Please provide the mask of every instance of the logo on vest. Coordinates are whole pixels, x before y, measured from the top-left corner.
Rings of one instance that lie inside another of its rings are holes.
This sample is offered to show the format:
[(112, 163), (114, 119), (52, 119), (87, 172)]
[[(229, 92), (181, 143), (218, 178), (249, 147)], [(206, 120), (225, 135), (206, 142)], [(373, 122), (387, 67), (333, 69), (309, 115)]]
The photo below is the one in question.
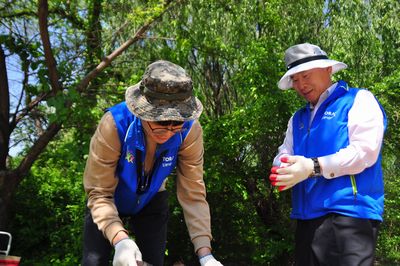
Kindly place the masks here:
[(135, 158), (132, 152), (128, 150), (126, 154), (125, 158), (128, 163), (133, 163)]
[(162, 167), (170, 167), (172, 164), (173, 159), (174, 161), (174, 156), (163, 156), (162, 161)]
[(335, 117), (336, 113), (335, 115), (335, 112), (329, 111), (325, 111), (324, 116), (323, 115), (322, 119), (327, 119), (329, 120)]

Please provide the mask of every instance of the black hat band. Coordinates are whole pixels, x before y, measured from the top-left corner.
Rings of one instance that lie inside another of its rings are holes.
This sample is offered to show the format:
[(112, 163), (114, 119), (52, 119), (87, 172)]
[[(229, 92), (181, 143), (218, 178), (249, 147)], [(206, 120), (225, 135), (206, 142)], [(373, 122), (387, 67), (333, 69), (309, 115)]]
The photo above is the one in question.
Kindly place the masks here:
[(313, 56), (300, 59), (296, 61), (295, 61), (287, 66), (287, 70), (288, 70), (294, 67), (304, 63), (316, 60), (323, 59), (327, 59), (329, 58), (325, 55), (315, 55), (317, 56)]

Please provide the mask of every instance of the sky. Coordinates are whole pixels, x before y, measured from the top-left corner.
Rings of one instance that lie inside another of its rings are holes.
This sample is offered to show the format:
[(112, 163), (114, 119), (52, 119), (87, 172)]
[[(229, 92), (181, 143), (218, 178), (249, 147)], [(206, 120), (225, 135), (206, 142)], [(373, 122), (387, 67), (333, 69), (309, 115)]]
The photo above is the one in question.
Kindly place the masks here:
[[(15, 112), (15, 107), (18, 101), (18, 97), (19, 97), (22, 89), (22, 85), (21, 83), (23, 76), (22, 71), (21, 73), (19, 59), (16, 55), (6, 56), (6, 58), (7, 74), (10, 93), (10, 112)], [(14, 147), (10, 147), (9, 155), (13, 157), (17, 155), (21, 150), (22, 149), (21, 145), (18, 145)]]

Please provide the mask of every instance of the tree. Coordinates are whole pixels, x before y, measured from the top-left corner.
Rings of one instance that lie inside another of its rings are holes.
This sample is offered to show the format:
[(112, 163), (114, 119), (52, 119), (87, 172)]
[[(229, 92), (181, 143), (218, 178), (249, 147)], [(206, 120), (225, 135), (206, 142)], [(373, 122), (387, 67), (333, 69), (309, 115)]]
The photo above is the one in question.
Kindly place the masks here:
[[(155, 3), (153, 7), (156, 12), (147, 17), (147, 21), (137, 28), (135, 34), (104, 58), (97, 66), (93, 67), (99, 61), (102, 54), (100, 38), (101, 27), (100, 20), (102, 2), (98, 0), (90, 1), (86, 4), (80, 1), (54, 1), (50, 4), (45, 0), (39, 0), (36, 7), (31, 1), (20, 1), (6, 2), (0, 9), (1, 15), (4, 19), (1, 24), (0, 69), (0, 97), (1, 128), (0, 135), (0, 229), (6, 229), (8, 224), (8, 216), (12, 197), (21, 181), (26, 177), (33, 164), (51, 141), (56, 137), (71, 117), (73, 112), (79, 112), (78, 108), (81, 95), (88, 96), (87, 89), (89, 85), (95, 87), (97, 77), (117, 57), (133, 44), (139, 40), (152, 25), (167, 9), (171, 1), (165, 3)], [(16, 102), (12, 102), (10, 96), (14, 91), (9, 89), (7, 65), (7, 56), (12, 60), (19, 60), (22, 76), (22, 89)], [(9, 157), (10, 145), (21, 143), (24, 145), (24, 154), (17, 165), (7, 162), (12, 159)], [(86, 19), (79, 16), (87, 11)], [(84, 65), (83, 73), (88, 73), (84, 76), (79, 75)], [(89, 95), (94, 101), (96, 94)], [(86, 46), (82, 46), (82, 40), (86, 41)], [(29, 133), (29, 139), (24, 138)]]

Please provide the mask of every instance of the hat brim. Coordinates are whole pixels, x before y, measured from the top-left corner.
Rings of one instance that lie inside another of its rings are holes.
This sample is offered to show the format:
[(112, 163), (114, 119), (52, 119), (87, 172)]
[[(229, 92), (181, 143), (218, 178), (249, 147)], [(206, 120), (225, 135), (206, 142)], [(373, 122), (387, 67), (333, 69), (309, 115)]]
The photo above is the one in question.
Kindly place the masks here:
[(332, 67), (332, 74), (333, 74), (343, 69), (347, 68), (346, 64), (335, 60), (327, 59), (321, 59), (319, 60), (315, 60), (305, 63), (299, 65), (288, 70), (283, 76), (278, 83), (278, 87), (283, 90), (285, 90), (289, 89), (293, 87), (291, 76), (295, 74), (300, 72), (305, 71), (316, 68), (321, 68)]
[(168, 101), (156, 99), (151, 99), (142, 94), (140, 90), (140, 82), (126, 89), (125, 97), (126, 103), (128, 108), (133, 114), (141, 119), (148, 121), (166, 121), (170, 120), (175, 121), (186, 121), (200, 118), (203, 108), (202, 104), (199, 99), (194, 96), (192, 96), (185, 100)]

